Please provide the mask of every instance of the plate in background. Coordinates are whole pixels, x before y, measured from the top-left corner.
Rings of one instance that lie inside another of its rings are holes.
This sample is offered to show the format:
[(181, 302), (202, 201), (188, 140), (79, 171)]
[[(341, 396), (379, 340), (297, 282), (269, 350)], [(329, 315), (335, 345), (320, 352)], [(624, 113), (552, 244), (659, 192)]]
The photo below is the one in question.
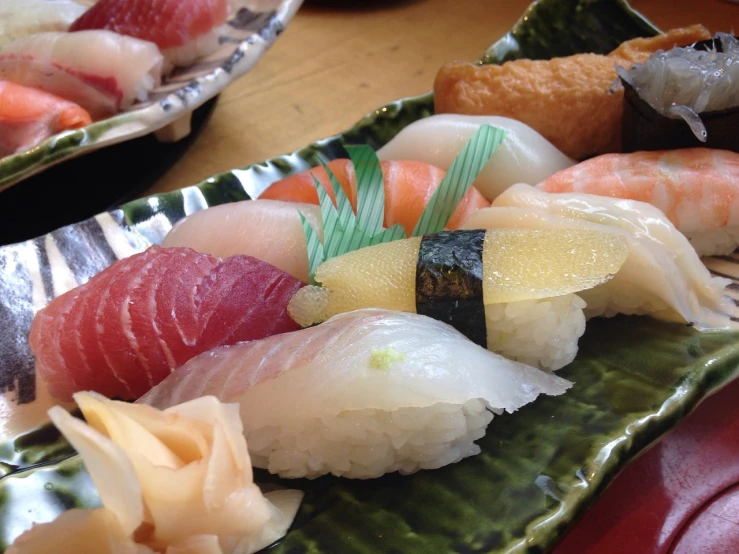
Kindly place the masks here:
[[(126, 111), (79, 129), (60, 133), (51, 137), (32, 149), (0, 159), (0, 191), (5, 189), (51, 166), (101, 148), (159, 131), (170, 125), (179, 125), (172, 133), (179, 137), (187, 126), (187, 119), (192, 111), (217, 95), (233, 81), (251, 69), (261, 58), (275, 41), (300, 7), (302, 0), (228, 0), (231, 7), (228, 21), (219, 29), (219, 50), (186, 68), (177, 68), (150, 96), (149, 101), (136, 104)], [(0, 196), (0, 202), (7, 201)]]
[[(662, 323), (645, 317), (619, 317), (590, 321), (576, 361), (557, 373), (576, 383), (564, 396), (543, 398), (515, 413), (496, 417), (481, 441), (482, 454), (441, 469), (407, 476), (391, 475), (365, 482), (331, 478), (283, 481), (307, 494), (291, 532), (270, 553), (399, 552), (408, 553), (543, 552), (553, 548), (629, 463), (672, 429), (701, 402), (736, 378), (739, 368), (739, 335), (735, 333), (699, 333), (683, 325)], [(131, 202), (116, 210), (27, 242), (0, 249), (0, 288), (15, 296), (0, 295), (0, 310), (4, 310), (7, 336), (24, 337), (30, 323), (33, 298), (50, 298), (65, 286), (53, 276), (52, 267), (67, 267), (80, 283), (122, 256), (161, 241), (171, 226), (185, 215), (219, 204), (257, 196), (273, 181), (326, 160), (345, 156), (344, 143), (364, 143), (378, 149), (408, 124), (433, 112), (433, 99), (428, 95), (396, 101), (366, 116), (351, 129), (283, 156), (214, 177), (200, 185)], [(96, 494), (78, 458), (62, 458), (72, 452), (52, 429), (46, 428), (0, 447), (0, 470), (8, 473), (0, 482), (0, 543), (8, 542), (32, 521), (47, 520), (70, 505), (95, 505)], [(625, 39), (654, 34), (656, 30), (622, 0), (538, 0), (509, 34), (491, 47), (485, 59), (489, 64), (519, 57), (544, 58), (587, 51), (608, 52)], [(0, 383), (15, 387), (14, 394), (33, 396), (33, 366), (22, 344), (0, 338), (6, 374), (0, 373)], [(724, 260), (722, 270), (739, 275), (739, 264)], [(259, 470), (256, 480), (276, 480)], [(622, 498), (638, 498), (634, 491), (623, 491)]]

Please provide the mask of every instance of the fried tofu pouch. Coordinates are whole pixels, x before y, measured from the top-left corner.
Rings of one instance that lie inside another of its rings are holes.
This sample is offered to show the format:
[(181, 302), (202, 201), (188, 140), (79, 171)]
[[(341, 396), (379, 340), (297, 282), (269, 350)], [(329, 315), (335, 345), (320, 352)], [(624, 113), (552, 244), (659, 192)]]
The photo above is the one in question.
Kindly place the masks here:
[(623, 89), (610, 94), (609, 89), (617, 76), (615, 65), (629, 67), (634, 63), (642, 63), (657, 50), (667, 50), (677, 46), (685, 46), (697, 41), (712, 38), (710, 33), (702, 24), (676, 29), (651, 38), (639, 38), (624, 42), (608, 55), (582, 54), (548, 60), (516, 60), (501, 64), (480, 65), (463, 62), (451, 62), (443, 66), (434, 81), (435, 113), (452, 113), (474, 115), (494, 115), (514, 118), (535, 129), (565, 154), (576, 159), (582, 159), (595, 155), (620, 151), (621, 122), (623, 110)]

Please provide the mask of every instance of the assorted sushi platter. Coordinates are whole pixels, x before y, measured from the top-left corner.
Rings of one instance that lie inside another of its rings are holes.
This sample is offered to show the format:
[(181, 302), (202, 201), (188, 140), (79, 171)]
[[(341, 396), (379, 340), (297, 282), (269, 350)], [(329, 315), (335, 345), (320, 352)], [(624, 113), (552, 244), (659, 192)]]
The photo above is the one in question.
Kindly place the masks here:
[(252, 68), (276, 39), (300, 6), (301, 0), (1, 0), (0, 9), (0, 191), (59, 162), (111, 145), (152, 133), (161, 141), (176, 141), (189, 134), (191, 112), (221, 92), (228, 84)]
[[(477, 64), (451, 62), (440, 69), (431, 93), (394, 102), (366, 116), (352, 128), (292, 153), (213, 177), (198, 186), (139, 200), (36, 239), (0, 248), (0, 384), (0, 548), (11, 554), (69, 551), (162, 553), (341, 552), (540, 552), (551, 550), (626, 465), (739, 374), (739, 210), (739, 133), (714, 117), (739, 110), (737, 39), (696, 26), (661, 32), (621, 0), (539, 0)], [(643, 144), (640, 131), (666, 123), (658, 118), (634, 123), (634, 98), (687, 132)], [(163, 50), (174, 65), (186, 51)], [(80, 20), (96, 27), (94, 11)]]

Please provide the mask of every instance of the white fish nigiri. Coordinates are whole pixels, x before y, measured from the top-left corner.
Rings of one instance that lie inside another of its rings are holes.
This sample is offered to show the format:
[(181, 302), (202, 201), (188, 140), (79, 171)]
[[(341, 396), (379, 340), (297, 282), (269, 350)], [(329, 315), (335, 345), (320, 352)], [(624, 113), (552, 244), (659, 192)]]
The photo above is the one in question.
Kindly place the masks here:
[(0, 48), (17, 39), (38, 33), (60, 31), (66, 31), (75, 20), (86, 11), (86, 7), (77, 2), (70, 0), (0, 0)]
[(27, 86), (36, 87), (76, 103), (86, 109), (94, 119), (99, 119), (113, 114), (132, 105), (137, 100), (145, 100), (152, 89), (160, 84), (164, 59), (158, 48), (152, 43), (106, 31), (83, 31), (75, 33), (51, 32), (38, 34), (19, 39), (5, 46), (0, 53), (0, 79), (7, 80)]
[(285, 477), (315, 477), (329, 473), (352, 478), (373, 478), (389, 472), (407, 473), (444, 466), (480, 452), (474, 441), (482, 437), (494, 413), (512, 412), (535, 400), (540, 394), (559, 395), (566, 391), (572, 383), (523, 364), (505, 359), (471, 342), (449, 325), (418, 314), (369, 309), (340, 314), (321, 325), (268, 339), (219, 348), (192, 359), (137, 401), (163, 409), (208, 394), (227, 402), (238, 402), (253, 464)]
[(559, 171), (575, 165), (575, 161), (566, 156), (536, 131), (522, 122), (505, 117), (446, 114), (431, 116), (417, 121), (407, 126), (376, 153), (381, 160), (393, 160), (406, 159), (426, 162), (447, 170), (461, 150), (483, 123), (507, 130), (508, 134), (483, 169), (473, 184), (484, 197), (491, 201), (511, 185), (518, 183), (536, 184)]
[(227, 203), (191, 214), (176, 224), (165, 237), (162, 246), (167, 247), (189, 247), (196, 251), (224, 259), (239, 254), (247, 255), (269, 263), (305, 282), (309, 280), (306, 240), (300, 217), (301, 212), (320, 235), (322, 228), (320, 207), (315, 205), (269, 200), (248, 200), (241, 202)]
[(495, 200), (492, 207), (475, 212), (465, 222), (462, 228), (473, 229), (503, 228), (558, 229), (567, 228), (600, 229), (606, 227), (618, 230), (628, 240), (629, 256), (613, 279), (592, 289), (578, 293), (587, 303), (586, 315), (590, 317), (602, 315), (610, 316), (618, 313), (648, 315), (665, 320), (694, 323), (701, 330), (727, 324), (722, 315), (729, 308), (724, 292), (728, 280), (713, 277), (703, 264), (688, 240), (675, 228), (661, 211), (651, 205), (640, 202), (579, 193), (555, 194), (542, 191), (528, 185), (519, 184), (510, 188)]

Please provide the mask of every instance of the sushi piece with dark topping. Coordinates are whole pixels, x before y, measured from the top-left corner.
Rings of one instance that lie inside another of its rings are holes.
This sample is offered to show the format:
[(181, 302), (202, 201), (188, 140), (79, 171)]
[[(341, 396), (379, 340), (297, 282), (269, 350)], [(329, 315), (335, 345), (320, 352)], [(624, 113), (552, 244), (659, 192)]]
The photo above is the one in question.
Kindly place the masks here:
[(739, 41), (729, 34), (719, 33), (712, 39), (687, 46), (654, 53), (645, 62), (616, 68), (625, 89), (622, 147), (627, 152), (700, 146), (739, 151), (739, 48)]

